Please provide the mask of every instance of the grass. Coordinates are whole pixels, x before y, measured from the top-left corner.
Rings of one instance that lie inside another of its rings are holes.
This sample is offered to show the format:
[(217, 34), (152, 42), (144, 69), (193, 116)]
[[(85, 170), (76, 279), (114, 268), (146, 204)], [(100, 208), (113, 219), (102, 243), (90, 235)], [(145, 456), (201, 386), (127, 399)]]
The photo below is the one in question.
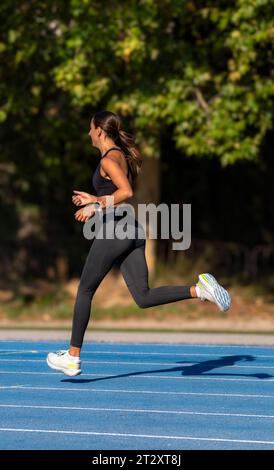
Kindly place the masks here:
[[(71, 319), (73, 311), (74, 302), (64, 292), (62, 297), (59, 292), (57, 296), (52, 295), (48, 295), (26, 302), (24, 297), (19, 297), (11, 301), (1, 303), (1, 311), (3, 316), (11, 320), (39, 320), (43, 321), (58, 320), (66, 320)], [(92, 306), (92, 318), (98, 321), (107, 320), (140, 319), (149, 319), (159, 321), (164, 320), (171, 315), (174, 317), (178, 316), (182, 316), (182, 304), (169, 304), (143, 309), (133, 302), (132, 304), (125, 306), (113, 306), (109, 308), (102, 308), (98, 306)], [(193, 320), (201, 317), (201, 313), (195, 304), (185, 302), (183, 309), (183, 317), (187, 320)], [(212, 312), (204, 311), (202, 316), (205, 318), (220, 317), (219, 312), (212, 308)]]
[[(219, 278), (217, 279), (233, 291), (232, 302), (233, 307), (227, 314), (221, 315), (215, 305), (207, 304), (190, 300), (182, 302), (177, 302), (144, 309), (139, 308), (134, 302), (126, 306), (116, 305), (109, 308), (102, 308), (95, 298), (92, 305), (91, 319), (100, 322), (130, 320), (139, 322), (142, 331), (142, 321), (145, 328), (151, 320), (155, 325), (162, 323), (161, 331), (168, 331), (169, 322), (175, 325), (182, 326), (182, 321), (190, 323), (186, 330), (199, 332), (199, 326), (191, 329), (191, 323), (200, 320), (205, 321), (205, 327), (202, 331), (207, 331), (206, 321), (209, 320), (211, 330), (215, 320), (220, 328), (224, 324), (224, 328), (218, 331), (229, 332), (231, 327), (225, 319), (230, 319), (231, 326), (237, 320), (248, 322), (257, 318), (261, 319), (274, 320), (274, 276), (270, 276), (251, 283), (244, 279), (228, 277)], [(0, 302), (0, 319), (14, 323), (23, 324), (23, 322), (40, 322), (45, 325), (54, 322), (70, 321), (72, 318), (75, 298), (71, 297), (62, 283), (52, 283), (44, 293), (38, 289), (34, 291), (19, 287), (15, 296), (9, 300)], [(158, 263), (154, 274), (149, 277), (150, 287), (156, 287), (160, 285), (193, 284), (193, 279), (198, 278), (196, 273), (204, 270), (197, 270), (197, 264), (191, 267), (189, 263), (183, 264), (182, 261), (171, 266)], [(129, 331), (140, 331), (133, 326)], [(260, 330), (264, 329), (262, 324)], [(185, 329), (177, 331), (186, 331)]]

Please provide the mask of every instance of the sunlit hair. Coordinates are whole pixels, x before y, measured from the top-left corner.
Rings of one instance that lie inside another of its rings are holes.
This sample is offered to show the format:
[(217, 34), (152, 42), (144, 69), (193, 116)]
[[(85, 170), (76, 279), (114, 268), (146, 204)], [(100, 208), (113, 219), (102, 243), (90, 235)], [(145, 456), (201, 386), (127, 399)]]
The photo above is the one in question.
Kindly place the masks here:
[(112, 112), (108, 111), (100, 111), (95, 114), (90, 121), (93, 121), (95, 128), (100, 127), (105, 131), (106, 135), (114, 141), (116, 145), (122, 149), (128, 162), (129, 170), (133, 182), (139, 174), (141, 170), (142, 162), (142, 157), (139, 150), (136, 145), (134, 136), (127, 132), (122, 129), (122, 122), (120, 117), (116, 114)]

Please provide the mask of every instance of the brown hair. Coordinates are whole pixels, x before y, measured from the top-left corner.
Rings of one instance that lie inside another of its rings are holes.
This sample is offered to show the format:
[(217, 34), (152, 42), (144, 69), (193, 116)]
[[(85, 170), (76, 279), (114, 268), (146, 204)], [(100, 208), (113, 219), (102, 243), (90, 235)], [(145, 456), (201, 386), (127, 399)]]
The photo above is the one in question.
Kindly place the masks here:
[(142, 158), (139, 150), (136, 145), (134, 136), (131, 134), (121, 129), (122, 125), (121, 118), (116, 114), (112, 112), (108, 111), (98, 111), (92, 118), (95, 128), (99, 126), (104, 130), (108, 137), (114, 141), (116, 145), (120, 147), (124, 153), (127, 159), (130, 173), (133, 181), (139, 174), (141, 170), (142, 162)]

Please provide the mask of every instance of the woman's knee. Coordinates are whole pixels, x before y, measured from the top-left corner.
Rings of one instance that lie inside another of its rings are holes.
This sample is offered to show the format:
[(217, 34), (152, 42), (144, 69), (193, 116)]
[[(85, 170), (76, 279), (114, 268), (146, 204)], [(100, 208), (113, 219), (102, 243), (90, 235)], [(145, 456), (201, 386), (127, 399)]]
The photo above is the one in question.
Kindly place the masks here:
[(139, 292), (134, 294), (134, 297), (135, 301), (140, 308), (144, 309), (150, 307), (149, 300), (147, 295), (147, 291), (145, 292)]
[(138, 306), (143, 309), (148, 308), (151, 306), (147, 303), (142, 301), (141, 302), (137, 302)]

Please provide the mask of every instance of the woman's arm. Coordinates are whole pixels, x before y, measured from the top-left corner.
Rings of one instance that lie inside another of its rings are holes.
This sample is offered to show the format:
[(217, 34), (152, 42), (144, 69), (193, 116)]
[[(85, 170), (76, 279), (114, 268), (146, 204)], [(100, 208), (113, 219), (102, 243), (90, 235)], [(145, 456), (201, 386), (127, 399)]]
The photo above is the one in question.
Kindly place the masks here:
[(86, 222), (94, 215), (95, 211), (95, 209), (89, 206), (86, 206), (80, 209), (75, 212), (75, 219), (81, 222)]
[(114, 184), (118, 189), (110, 195), (102, 196), (97, 197), (97, 201), (100, 202), (101, 208), (109, 206), (110, 202), (110, 197), (114, 198), (113, 200), (113, 204), (110, 204), (115, 206), (133, 196), (133, 191), (127, 177), (126, 176), (117, 161), (112, 158), (108, 157), (104, 157), (101, 162), (101, 165), (103, 169), (111, 179)]
[[(86, 205), (95, 202), (99, 202), (101, 208), (112, 206), (116, 206), (127, 199), (133, 196), (133, 191), (128, 180), (120, 166), (117, 161), (111, 158), (105, 157), (101, 164), (104, 170), (110, 177), (118, 189), (114, 193), (110, 195), (100, 196), (95, 196), (88, 193), (76, 190), (72, 190), (75, 194), (72, 196), (72, 200), (75, 205), (80, 206)], [(77, 220), (81, 220), (78, 217), (80, 216), (82, 220), (82, 214), (81, 210), (76, 212), (77, 216)]]
[(72, 191), (76, 194), (72, 196), (72, 200), (75, 205), (80, 206), (88, 204), (92, 202), (96, 202), (98, 197), (85, 192), (76, 190), (74, 190)]

